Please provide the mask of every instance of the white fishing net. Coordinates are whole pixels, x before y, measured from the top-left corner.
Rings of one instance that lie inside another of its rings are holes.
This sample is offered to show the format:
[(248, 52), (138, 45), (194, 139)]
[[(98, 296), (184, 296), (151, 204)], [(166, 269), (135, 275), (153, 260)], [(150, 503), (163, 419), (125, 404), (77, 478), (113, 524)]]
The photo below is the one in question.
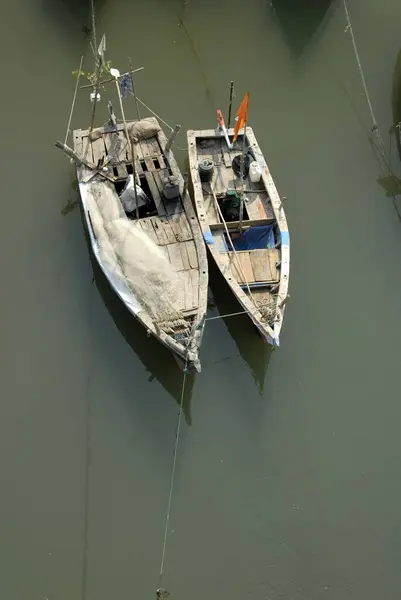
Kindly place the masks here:
[(142, 229), (138, 222), (129, 220), (122, 209), (121, 202), (112, 186), (105, 182), (96, 181), (89, 184), (87, 202), (93, 228), (99, 247), (99, 253), (102, 261), (127, 284), (134, 294), (137, 300), (156, 322), (163, 322), (183, 319), (182, 314), (179, 308), (177, 292), (182, 286), (178, 273), (174, 271), (165, 253)]

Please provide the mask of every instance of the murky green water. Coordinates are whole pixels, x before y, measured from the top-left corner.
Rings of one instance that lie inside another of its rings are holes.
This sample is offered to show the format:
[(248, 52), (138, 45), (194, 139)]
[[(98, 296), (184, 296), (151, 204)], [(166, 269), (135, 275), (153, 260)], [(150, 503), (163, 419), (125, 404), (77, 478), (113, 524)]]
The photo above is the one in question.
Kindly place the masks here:
[[(285, 203), (292, 239), (291, 292), (280, 349), (267, 356), (245, 320), (209, 322), (204, 333), (202, 374), (188, 383), (163, 583), (175, 598), (249, 600), (375, 600), (400, 598), (401, 505), (400, 377), (401, 229), (392, 201), (377, 181), (383, 174), (368, 138), (371, 124), (341, 4), (335, 1), (308, 43), (293, 36), (312, 34), (306, 11), (286, 8), (278, 18), (268, 2), (231, 0), (174, 2), (170, 0), (104, 0), (98, 8), (97, 31), (107, 35), (109, 59), (123, 70), (129, 56), (146, 70), (137, 79), (138, 95), (169, 123), (181, 123), (183, 130), (213, 126), (216, 106), (226, 110), (229, 82), (235, 80), (238, 103), (246, 90), (251, 91), (250, 120)], [(75, 198), (70, 164), (52, 143), (63, 138), (75, 83), (71, 75), (86, 44), (81, 28), (87, 13), (77, 2), (16, 0), (1, 9), (0, 27), (3, 47), (2, 142), (2, 337), (0, 424), (1, 498), (0, 597), (9, 599), (106, 600), (121, 598), (154, 598), (158, 575), (172, 454), (182, 377), (168, 353), (130, 321), (95, 270), (95, 281), (78, 210), (64, 209)], [(374, 108), (396, 175), (401, 173), (395, 138), (388, 133), (401, 112), (398, 94), (401, 9), (399, 0), (348, 2)], [(212, 271), (211, 316), (234, 308), (223, 285)], [(77, 106), (73, 126), (85, 126), (91, 111), (87, 93), (82, 95)], [(300, 30), (287, 21), (295, 10)], [(182, 167), (186, 152), (175, 150)], [(184, 134), (177, 145), (186, 147)]]

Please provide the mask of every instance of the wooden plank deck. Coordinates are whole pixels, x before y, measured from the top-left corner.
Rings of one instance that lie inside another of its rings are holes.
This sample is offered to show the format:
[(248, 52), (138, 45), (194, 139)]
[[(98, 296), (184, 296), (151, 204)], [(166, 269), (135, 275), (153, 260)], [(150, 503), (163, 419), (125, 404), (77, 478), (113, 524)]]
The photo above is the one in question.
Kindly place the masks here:
[(233, 251), (228, 253), (228, 259), (233, 275), (237, 282), (241, 284), (268, 283), (279, 281), (279, 273), (277, 269), (276, 264), (279, 258), (279, 251), (276, 249), (263, 249), (261, 250), (237, 251), (234, 255)]
[(103, 140), (103, 136), (91, 142), (92, 147), (93, 159), (94, 164), (97, 165), (101, 159), (105, 160), (106, 156), (106, 148)]
[(151, 218), (148, 219), (146, 218), (142, 219), (139, 219), (139, 223), (142, 229), (150, 238), (154, 243), (159, 244), (159, 241), (153, 226)]
[(264, 250), (254, 250), (250, 251), (250, 258), (254, 274), (254, 278), (255, 282), (279, 281), (278, 272), (275, 264), (278, 259), (278, 251), (275, 249), (266, 249)]
[(174, 232), (177, 241), (185, 241), (192, 240), (193, 238), (192, 232), (189, 226), (186, 215), (185, 213), (179, 213), (168, 217), (168, 220)]
[(176, 243), (177, 239), (174, 230), (171, 225), (171, 224), (167, 218), (160, 218), (159, 222), (165, 233), (168, 240), (168, 244)]
[(181, 252), (181, 248), (182, 243), (173, 243), (166, 246), (169, 254), (170, 262), (174, 267), (177, 272), (182, 271), (186, 269), (188, 270), (184, 264), (183, 257)]
[(191, 268), (197, 268), (198, 264), (198, 262), (195, 244), (193, 240), (189, 240), (191, 241), (187, 241), (182, 245), (183, 251), (185, 248), (185, 251), (188, 257), (189, 264)]
[[(207, 266), (206, 255), (200, 230), (191, 205), (189, 195), (182, 197), (183, 181), (172, 153), (165, 155), (164, 149), (165, 139), (161, 132), (158, 136), (137, 143), (134, 147), (136, 172), (146, 181), (158, 211), (158, 216), (142, 218), (137, 222), (140, 227), (159, 247), (180, 277), (180, 284), (176, 290), (181, 309), (188, 315), (197, 314), (201, 302), (202, 311), (206, 310), (207, 290)], [(119, 124), (118, 133), (100, 128), (102, 136), (92, 141), (88, 138), (89, 131), (77, 130), (74, 134), (74, 145), (82, 156), (86, 151), (87, 160), (95, 164), (107, 157), (116, 177), (126, 179), (128, 175), (127, 167), (132, 163), (131, 144), (127, 142), (123, 126)], [(164, 199), (163, 191), (164, 179), (170, 173), (178, 177), (180, 188), (180, 197), (176, 200), (169, 202)], [(194, 222), (190, 221), (193, 214)]]

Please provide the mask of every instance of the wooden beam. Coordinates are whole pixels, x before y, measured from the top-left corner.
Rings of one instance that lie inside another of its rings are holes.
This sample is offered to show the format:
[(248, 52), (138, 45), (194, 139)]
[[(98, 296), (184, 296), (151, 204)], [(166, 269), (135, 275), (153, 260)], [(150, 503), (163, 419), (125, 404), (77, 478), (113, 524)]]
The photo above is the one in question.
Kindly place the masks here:
[[(138, 72), (144, 70), (144, 67), (140, 67), (138, 68), (130, 71), (126, 73), (121, 74), (118, 79), (120, 79), (125, 76), (129, 74), (133, 74)], [(106, 83), (114, 82), (115, 78), (114, 77), (106, 80), (101, 81), (98, 85), (103, 85)], [(94, 88), (94, 84), (85, 84), (87, 85), (80, 86), (80, 89), (90, 88)]]
[[(244, 228), (250, 227), (254, 226), (267, 225), (271, 224), (275, 222), (275, 218), (267, 218), (269, 219), (264, 219), (248, 220), (243, 222)], [(240, 221), (233, 221), (231, 222), (226, 222), (227, 228), (231, 230), (239, 229), (240, 225)], [(215, 224), (210, 224), (210, 230), (217, 230), (224, 229), (224, 223), (213, 223)]]

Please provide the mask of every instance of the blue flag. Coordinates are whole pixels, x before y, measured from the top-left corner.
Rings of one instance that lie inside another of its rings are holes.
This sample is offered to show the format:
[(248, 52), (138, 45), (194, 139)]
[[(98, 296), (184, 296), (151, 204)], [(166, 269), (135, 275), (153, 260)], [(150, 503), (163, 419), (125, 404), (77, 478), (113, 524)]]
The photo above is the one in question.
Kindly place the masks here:
[(122, 99), (125, 100), (129, 97), (130, 92), (133, 92), (131, 75), (129, 74), (124, 74), (120, 79), (120, 87)]

